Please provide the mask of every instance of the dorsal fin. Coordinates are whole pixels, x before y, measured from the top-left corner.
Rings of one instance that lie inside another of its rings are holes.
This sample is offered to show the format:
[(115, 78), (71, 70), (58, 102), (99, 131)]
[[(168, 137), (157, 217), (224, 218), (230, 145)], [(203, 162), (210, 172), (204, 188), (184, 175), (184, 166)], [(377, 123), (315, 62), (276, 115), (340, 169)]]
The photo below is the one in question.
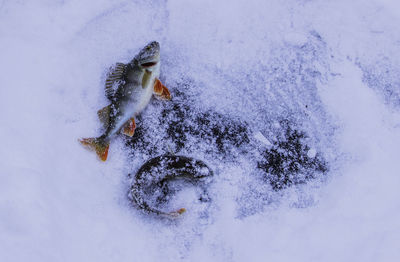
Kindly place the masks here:
[(123, 81), (123, 80), (126, 70), (127, 65), (126, 65), (122, 63), (116, 63), (116, 65), (110, 68), (110, 69), (105, 82), (105, 93), (107, 98), (111, 100), (113, 97), (115, 93), (116, 89), (114, 88), (113, 88), (115, 83), (119, 81)]

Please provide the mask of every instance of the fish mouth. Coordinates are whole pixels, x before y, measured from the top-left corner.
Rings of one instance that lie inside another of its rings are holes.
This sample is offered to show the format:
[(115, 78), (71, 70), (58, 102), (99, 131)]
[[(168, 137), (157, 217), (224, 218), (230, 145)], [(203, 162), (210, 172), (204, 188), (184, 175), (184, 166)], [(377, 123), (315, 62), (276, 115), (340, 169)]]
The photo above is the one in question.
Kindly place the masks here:
[(140, 65), (145, 68), (149, 68), (154, 66), (158, 63), (160, 55), (160, 46), (158, 42), (154, 41), (145, 46), (138, 54), (136, 57), (135, 57), (139, 64)]
[(141, 66), (145, 68), (149, 68), (154, 66), (158, 63), (156, 61), (152, 61), (150, 62), (142, 63)]

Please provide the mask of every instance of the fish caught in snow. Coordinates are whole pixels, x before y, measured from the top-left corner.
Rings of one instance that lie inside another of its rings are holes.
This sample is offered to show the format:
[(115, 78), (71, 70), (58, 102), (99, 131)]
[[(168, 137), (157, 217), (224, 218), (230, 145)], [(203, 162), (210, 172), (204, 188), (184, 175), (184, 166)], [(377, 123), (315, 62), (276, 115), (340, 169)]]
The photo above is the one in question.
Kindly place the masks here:
[(170, 183), (177, 180), (183, 180), (201, 189), (199, 200), (202, 202), (210, 202), (207, 190), (207, 185), (213, 175), (213, 171), (202, 161), (189, 157), (167, 154), (150, 159), (144, 163), (138, 171), (135, 176), (130, 190), (129, 197), (136, 207), (140, 208), (147, 213), (169, 218), (175, 218), (185, 212), (186, 208), (181, 208), (171, 212), (159, 210), (156, 205), (165, 203), (170, 196), (176, 192)]
[(126, 135), (133, 136), (136, 126), (134, 117), (146, 107), (150, 100), (153, 94), (157, 97), (163, 99), (170, 100), (171, 96), (169, 90), (159, 81), (160, 67), (160, 46), (158, 42), (154, 41), (144, 47), (134, 58), (131, 62), (127, 64), (119, 63), (111, 70), (106, 80), (105, 88), (106, 96), (111, 102), (111, 104), (98, 111), (98, 115), (105, 128), (104, 132), (101, 136), (94, 138), (84, 138), (79, 140), (81, 144), (92, 150), (94, 150), (102, 161), (106, 161), (110, 142), (112, 138), (121, 132)]

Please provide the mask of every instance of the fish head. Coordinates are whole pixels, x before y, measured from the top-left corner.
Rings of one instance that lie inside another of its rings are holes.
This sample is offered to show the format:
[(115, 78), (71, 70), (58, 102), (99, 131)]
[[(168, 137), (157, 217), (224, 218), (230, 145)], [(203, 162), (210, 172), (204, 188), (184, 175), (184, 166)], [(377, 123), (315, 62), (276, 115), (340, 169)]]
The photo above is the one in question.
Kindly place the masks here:
[(135, 58), (136, 61), (138, 65), (144, 69), (151, 71), (154, 68), (159, 64), (160, 58), (160, 46), (158, 42), (156, 41), (152, 41), (143, 48), (138, 54)]

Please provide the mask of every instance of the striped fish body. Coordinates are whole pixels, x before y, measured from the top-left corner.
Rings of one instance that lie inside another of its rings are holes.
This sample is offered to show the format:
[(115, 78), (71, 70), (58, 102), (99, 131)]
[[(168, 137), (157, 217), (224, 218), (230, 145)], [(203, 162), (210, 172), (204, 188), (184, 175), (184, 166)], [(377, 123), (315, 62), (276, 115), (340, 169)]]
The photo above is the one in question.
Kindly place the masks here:
[(112, 100), (109, 118), (109, 124), (103, 136), (105, 140), (110, 140), (113, 136), (117, 134), (124, 124), (143, 110), (149, 103), (153, 93), (153, 88), (156, 80), (159, 76), (160, 70), (160, 62), (152, 70), (144, 69), (137, 65), (128, 66), (126, 76), (124, 81), (125, 83), (118, 88)]
[(168, 89), (159, 81), (160, 67), (160, 48), (158, 42), (154, 41), (144, 47), (129, 64), (118, 63), (110, 72), (107, 78), (105, 88), (106, 97), (110, 100), (111, 104), (98, 111), (99, 117), (105, 128), (104, 134), (96, 138), (84, 138), (79, 140), (83, 145), (96, 152), (100, 159), (104, 162), (107, 158), (109, 145), (111, 139), (121, 131), (128, 136), (133, 136), (136, 125), (134, 117), (144, 109), (148, 104), (153, 94), (162, 99), (170, 100), (170, 94)]

